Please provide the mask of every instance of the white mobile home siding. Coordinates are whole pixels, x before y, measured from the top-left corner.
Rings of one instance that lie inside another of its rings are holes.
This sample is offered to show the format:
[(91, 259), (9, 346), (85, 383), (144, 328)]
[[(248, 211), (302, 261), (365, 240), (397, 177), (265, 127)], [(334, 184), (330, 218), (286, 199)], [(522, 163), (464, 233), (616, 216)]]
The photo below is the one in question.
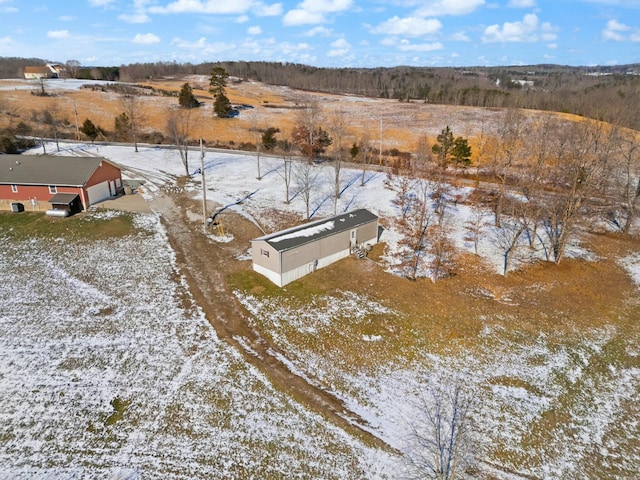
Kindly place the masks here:
[[(352, 247), (377, 244), (378, 230), (378, 217), (365, 210), (357, 210), (345, 214), (261, 237), (252, 241), (253, 269), (268, 278), (278, 286), (283, 286), (306, 275), (348, 256), (352, 253)], [(305, 231), (314, 232), (317, 228), (319, 233), (305, 233)]]

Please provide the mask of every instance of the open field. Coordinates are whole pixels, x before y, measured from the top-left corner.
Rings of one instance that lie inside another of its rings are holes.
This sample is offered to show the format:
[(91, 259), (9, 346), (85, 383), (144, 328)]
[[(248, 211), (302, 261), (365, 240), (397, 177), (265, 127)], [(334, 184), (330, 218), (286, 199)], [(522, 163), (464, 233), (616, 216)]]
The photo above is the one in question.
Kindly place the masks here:
[[(368, 138), (374, 151), (395, 149), (416, 153), (421, 136), (427, 135), (433, 140), (445, 126), (450, 126), (456, 135), (471, 137), (499, 121), (504, 111), (500, 109), (485, 109), (368, 98), (303, 92), (254, 82), (230, 82), (227, 91), (230, 101), (234, 104), (251, 105), (253, 109), (243, 110), (237, 118), (219, 119), (214, 116), (211, 95), (208, 91), (208, 78), (199, 76), (182, 79), (161, 79), (143, 84), (150, 94), (141, 96), (142, 129), (148, 133), (155, 131), (166, 135), (166, 121), (168, 112), (179, 105), (176, 97), (164, 95), (160, 92), (172, 92), (176, 95), (183, 83), (189, 82), (202, 106), (191, 112), (190, 138), (204, 138), (209, 145), (237, 146), (243, 143), (256, 144), (256, 128), (263, 129), (273, 126), (282, 130), (278, 137), (290, 139), (297, 110), (302, 106), (317, 102), (325, 119), (323, 125), (325, 129), (333, 123), (336, 115), (342, 115), (346, 121), (344, 147)], [(108, 131), (114, 130), (114, 118), (123, 111), (119, 94), (109, 90), (80, 88), (71, 81), (49, 80), (46, 85), (50, 96), (42, 97), (31, 94), (39, 88), (40, 84), (23, 80), (0, 80), (4, 108), (14, 113), (0, 117), (0, 128), (29, 121), (32, 111), (48, 110), (55, 116), (67, 120), (66, 132), (73, 138), (75, 134), (75, 107), (79, 124), (87, 118)], [(553, 115), (547, 112), (529, 111), (524, 113), (531, 117)]]
[[(7, 280), (0, 288), (1, 372), (3, 425), (0, 467), (14, 476), (100, 476), (117, 473), (124, 477), (207, 478), (402, 478), (405, 468), (396, 453), (411, 450), (410, 428), (422, 414), (418, 399), (433, 384), (449, 384), (459, 377), (476, 397), (474, 437), (479, 459), (476, 479), (558, 478), (631, 479), (639, 477), (640, 419), (636, 406), (640, 395), (639, 257), (637, 237), (582, 232), (582, 252), (560, 264), (524, 263), (506, 278), (498, 274), (488, 243), (477, 258), (460, 243), (461, 268), (457, 276), (434, 283), (424, 278), (413, 282), (389, 273), (396, 237), (388, 224), (369, 260), (346, 259), (279, 290), (251, 269), (246, 255), (249, 239), (300, 219), (301, 201), (284, 204), (276, 159), (263, 159), (264, 179), (256, 181), (254, 157), (207, 152), (205, 167), (212, 210), (254, 190), (257, 194), (222, 217), (228, 237), (203, 236), (199, 222), (199, 181), (177, 177), (182, 169), (176, 153), (145, 147), (138, 155), (123, 147), (100, 147), (100, 155), (134, 168), (147, 179), (144, 192), (164, 224), (154, 215), (100, 214), (53, 220), (34, 214), (0, 216), (0, 239), (8, 246), (0, 267)], [(389, 447), (373, 446), (286, 390), (278, 387), (246, 358), (257, 354), (259, 347), (277, 356), (300, 378), (336, 397), (365, 428)], [(368, 207), (387, 219), (394, 214), (381, 175), (370, 172), (366, 186), (349, 185), (339, 207)], [(239, 334), (225, 338), (214, 332), (237, 314), (265, 345), (256, 345)], [(313, 203), (321, 216), (331, 212), (323, 187)], [(469, 207), (458, 203), (451, 215), (461, 223)], [(175, 215), (161, 206), (168, 197), (179, 207)], [(92, 153), (96, 147), (78, 145), (73, 153)], [(345, 180), (358, 177), (361, 172), (344, 169)]]
[(384, 452), (368, 447), (279, 391), (259, 372), (244, 361), (237, 351), (218, 339), (188, 291), (156, 215), (119, 215), (106, 212), (57, 222), (37, 213), (15, 216), (0, 214), (0, 240), (3, 246), (0, 267), (4, 280), (0, 289), (0, 472), (1, 478), (345, 478), (392, 478), (394, 458)]

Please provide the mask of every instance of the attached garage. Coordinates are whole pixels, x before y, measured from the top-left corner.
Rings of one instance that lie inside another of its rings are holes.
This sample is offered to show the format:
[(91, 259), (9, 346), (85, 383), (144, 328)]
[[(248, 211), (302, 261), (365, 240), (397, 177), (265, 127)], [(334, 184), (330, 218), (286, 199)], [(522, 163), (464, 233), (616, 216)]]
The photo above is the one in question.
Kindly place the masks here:
[(89, 206), (107, 199), (111, 197), (109, 186), (109, 182), (105, 181), (96, 185), (88, 187), (87, 190)]

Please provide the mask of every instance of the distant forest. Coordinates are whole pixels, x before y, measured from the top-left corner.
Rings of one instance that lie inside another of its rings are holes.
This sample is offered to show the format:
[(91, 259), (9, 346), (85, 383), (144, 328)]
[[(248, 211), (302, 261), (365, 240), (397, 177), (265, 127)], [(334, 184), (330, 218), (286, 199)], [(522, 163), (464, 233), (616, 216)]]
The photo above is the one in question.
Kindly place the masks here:
[[(504, 67), (416, 67), (402, 66), (386, 68), (322, 68), (299, 64), (271, 62), (222, 62), (194, 64), (188, 63), (166, 62), (133, 64), (116, 67), (87, 67), (70, 60), (70, 77), (130, 82), (188, 75), (209, 75), (213, 67), (223, 67), (230, 75), (242, 81), (251, 80), (303, 90), (422, 102), (429, 103), (499, 108), (522, 108), (564, 112), (619, 123), (640, 130), (640, 64), (599, 67), (577, 67), (553, 65), (514, 66)], [(22, 78), (25, 65), (44, 65), (46, 60), (0, 57), (0, 78)]]

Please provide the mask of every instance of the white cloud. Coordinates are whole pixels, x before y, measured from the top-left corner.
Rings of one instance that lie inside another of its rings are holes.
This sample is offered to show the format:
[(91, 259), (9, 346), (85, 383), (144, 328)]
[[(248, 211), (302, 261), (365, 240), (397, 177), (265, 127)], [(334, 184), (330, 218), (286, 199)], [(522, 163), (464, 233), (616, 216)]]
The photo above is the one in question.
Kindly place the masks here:
[(536, 5), (536, 0), (510, 0), (508, 4), (509, 7), (516, 8), (528, 8), (535, 7)]
[(209, 43), (205, 37), (201, 37), (194, 42), (193, 42), (176, 38), (172, 40), (171, 44), (190, 53), (197, 53), (201, 55), (216, 55), (231, 52), (237, 50), (237, 44), (233, 43), (221, 42)]
[(259, 35), (262, 33), (262, 30), (260, 26), (252, 26), (247, 29), (247, 33), (252, 36)]
[(69, 37), (69, 31), (67, 30), (58, 30), (56, 31), (51, 31), (47, 32), (47, 37), (50, 38), (60, 39)]
[(352, 0), (305, 0), (296, 6), (296, 8), (289, 11), (283, 16), (283, 23), (288, 26), (311, 24), (318, 24), (326, 22), (326, 14), (343, 12), (351, 8), (352, 4)]
[(441, 29), (442, 25), (440, 21), (436, 19), (427, 19), (415, 17), (400, 18), (396, 16), (371, 29), (372, 33), (376, 33), (390, 35), (399, 35), (415, 37), (419, 36), (436, 34)]
[(114, 0), (89, 0), (89, 5), (96, 7), (105, 7), (114, 2)]
[(601, 4), (606, 5), (626, 7), (632, 8), (636, 7), (640, 7), (640, 0), (583, 0), (589, 3)]
[(304, 33), (304, 35), (309, 37), (320, 36), (327, 36), (331, 34), (332, 32), (333, 31), (322, 26), (318, 26), (311, 29)]
[[(418, 2), (419, 7), (414, 14), (421, 17), (431, 16), (458, 15), (464, 15), (469, 14), (476, 10), (479, 7), (485, 4), (485, 0), (434, 0), (436, 1)], [(421, 5), (425, 3), (427, 5)]]
[(432, 51), (439, 50), (443, 49), (443, 45), (439, 42), (429, 43), (418, 43), (420, 44), (412, 43), (406, 39), (399, 39), (396, 37), (388, 37), (379, 42), (383, 45), (389, 47), (393, 47), (394, 49), (406, 52), (427, 52)]
[(348, 10), (352, 5), (352, 0), (305, 0), (296, 7), (299, 9), (306, 10), (311, 12), (330, 13), (334, 13)]
[(199, 0), (177, 0), (163, 7), (161, 6), (153, 6), (148, 9), (150, 13), (166, 14), (171, 13), (193, 13), (216, 14), (241, 14), (250, 10), (254, 3), (253, 0), (207, 0), (203, 1)]
[(323, 14), (318, 12), (313, 12), (305, 10), (299, 9), (295, 9), (287, 12), (283, 18), (283, 24), (288, 26), (292, 26), (310, 24), (319, 24), (325, 22), (325, 18)]
[(274, 3), (276, 4), (268, 5), (260, 4), (254, 7), (254, 13), (259, 16), (279, 16), (283, 13), (283, 8), (281, 3)]
[(455, 33), (449, 38), (453, 41), (457, 41), (468, 42), (470, 41), (470, 39), (464, 31), (459, 32)]
[(602, 33), (603, 39), (607, 40), (620, 41), (624, 41), (625, 37), (622, 32), (630, 31), (631, 27), (621, 23), (614, 19), (608, 21), (605, 28)]
[(248, 22), (250, 19), (251, 18), (247, 15), (240, 15), (240, 16), (236, 18), (235, 22), (239, 24), (242, 24)]
[(482, 37), (482, 41), (486, 43), (503, 42), (536, 42), (542, 39), (547, 42), (555, 40), (557, 37), (555, 29), (550, 23), (546, 22), (539, 26), (538, 17), (534, 14), (526, 14), (522, 21), (514, 22), (506, 22), (501, 26), (497, 24), (492, 25), (486, 28)]
[(77, 17), (69, 15), (64, 15), (66, 16), (62, 16), (58, 17), (58, 20), (63, 21), (72, 21), (76, 19)]
[(397, 46), (401, 51), (414, 52), (429, 52), (443, 49), (443, 45), (439, 42), (418, 44), (413, 44), (405, 40), (404, 40)]
[(331, 48), (329, 52), (328, 51), (328, 56), (333, 57), (342, 57), (348, 54), (351, 49), (351, 45), (345, 39), (341, 38), (341, 39), (336, 40), (330, 44)]
[(149, 33), (145, 34), (136, 34), (132, 41), (137, 44), (143, 44), (148, 45), (158, 43), (161, 41), (159, 37), (153, 34)]
[(146, 14), (142, 13), (138, 13), (136, 14), (132, 14), (130, 15), (126, 14), (122, 14), (118, 16), (119, 19), (127, 23), (136, 24), (149, 23), (150, 19)]

